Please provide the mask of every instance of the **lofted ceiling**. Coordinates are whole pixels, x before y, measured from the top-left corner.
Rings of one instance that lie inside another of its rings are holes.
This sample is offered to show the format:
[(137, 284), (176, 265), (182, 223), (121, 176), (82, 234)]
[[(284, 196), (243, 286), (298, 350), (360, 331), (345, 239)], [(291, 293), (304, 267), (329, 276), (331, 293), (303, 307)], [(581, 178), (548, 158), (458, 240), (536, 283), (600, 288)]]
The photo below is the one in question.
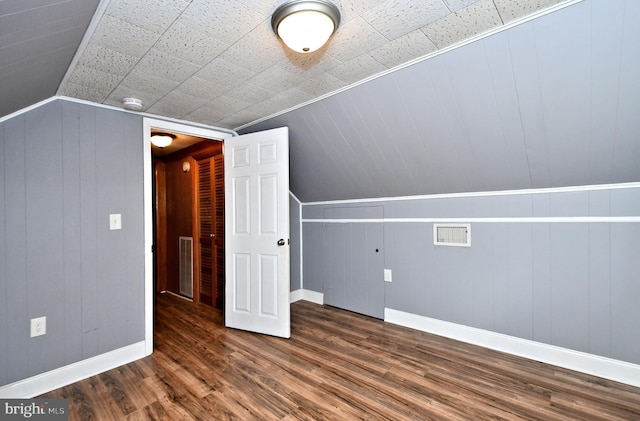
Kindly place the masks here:
[(619, 183), (640, 181), (640, 3), (636, 0), (334, 0), (342, 12), (342, 23), (334, 37), (321, 50), (307, 55), (294, 54), (281, 44), (270, 28), (270, 15), (282, 0), (0, 0), (0, 117), (56, 94), (121, 108), (123, 97), (141, 98), (146, 113), (205, 124), (243, 133), (283, 126), (290, 127), (291, 190), (302, 202)]
[[(256, 123), (239, 131), (243, 133), (284, 126), (290, 127), (291, 189), (301, 202), (547, 188), (640, 182), (640, 4), (637, 0), (585, 0), (371, 80), (325, 98)], [(500, 214), (503, 209), (494, 209), (492, 215)]]
[(0, 0), (0, 117), (9, 114), (55, 95), (96, 10), (99, 0)]
[[(136, 97), (143, 101), (146, 112), (230, 129), (234, 129), (338, 90), (417, 58), (427, 55), (563, 1), (552, 0), (334, 0), (341, 10), (342, 22), (333, 39), (320, 51), (303, 55), (291, 52), (277, 39), (270, 27), (271, 14), (282, 0), (102, 0), (81, 46), (79, 35), (88, 25), (98, 0), (1, 0), (0, 5), (0, 54), (3, 85), (0, 92), (5, 101), (2, 115), (55, 94), (121, 107), (123, 97)], [(79, 51), (63, 81), (63, 70), (80, 44)]]

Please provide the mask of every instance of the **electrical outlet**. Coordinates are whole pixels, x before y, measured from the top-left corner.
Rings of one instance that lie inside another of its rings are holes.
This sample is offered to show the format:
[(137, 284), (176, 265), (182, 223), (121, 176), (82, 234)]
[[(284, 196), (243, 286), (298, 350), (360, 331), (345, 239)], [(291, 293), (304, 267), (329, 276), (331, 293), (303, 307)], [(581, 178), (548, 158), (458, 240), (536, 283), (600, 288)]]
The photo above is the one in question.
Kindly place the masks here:
[(392, 270), (388, 269), (384, 269), (384, 281), (387, 282), (392, 282)]
[(35, 318), (31, 319), (31, 337), (41, 336), (46, 334), (46, 317), (38, 317), (40, 318)]

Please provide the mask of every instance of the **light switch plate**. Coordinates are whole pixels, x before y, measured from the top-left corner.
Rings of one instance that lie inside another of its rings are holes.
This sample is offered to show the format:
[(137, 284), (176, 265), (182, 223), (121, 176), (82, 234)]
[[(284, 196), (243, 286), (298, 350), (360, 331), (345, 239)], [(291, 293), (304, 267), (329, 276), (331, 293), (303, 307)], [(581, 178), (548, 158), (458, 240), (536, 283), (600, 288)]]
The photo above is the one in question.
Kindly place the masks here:
[(109, 217), (109, 222), (110, 230), (118, 230), (122, 229), (121, 216), (121, 214), (110, 214)]
[(392, 282), (392, 270), (388, 269), (384, 269), (384, 281), (387, 282)]

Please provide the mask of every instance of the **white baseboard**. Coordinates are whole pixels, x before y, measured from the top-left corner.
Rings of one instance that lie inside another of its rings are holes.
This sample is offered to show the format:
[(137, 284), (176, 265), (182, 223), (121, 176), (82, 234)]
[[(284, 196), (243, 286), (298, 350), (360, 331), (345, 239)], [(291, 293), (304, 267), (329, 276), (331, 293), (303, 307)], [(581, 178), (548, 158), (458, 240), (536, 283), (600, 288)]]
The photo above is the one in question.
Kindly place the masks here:
[(293, 303), (297, 301), (303, 300), (322, 305), (324, 304), (324, 294), (318, 292), (302, 289), (301, 289), (290, 292), (290, 302)]
[(640, 388), (640, 365), (541, 343), (485, 330), (447, 322), (397, 310), (385, 308), (384, 320), (387, 322), (492, 349), (600, 377), (634, 386)]
[(145, 357), (145, 341), (124, 347), (44, 373), (0, 387), (0, 398), (19, 398), (24, 399), (31, 398), (109, 370)]

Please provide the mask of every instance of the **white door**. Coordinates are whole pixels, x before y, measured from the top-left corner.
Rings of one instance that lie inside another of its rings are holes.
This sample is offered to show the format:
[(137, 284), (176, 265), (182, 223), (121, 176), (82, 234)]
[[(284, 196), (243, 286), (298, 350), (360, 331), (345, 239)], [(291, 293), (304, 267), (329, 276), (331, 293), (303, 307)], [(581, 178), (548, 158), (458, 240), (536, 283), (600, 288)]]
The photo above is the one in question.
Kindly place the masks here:
[(225, 269), (226, 273), (225, 290), (225, 325), (229, 327), (288, 338), (290, 334), (290, 319), (289, 294), (290, 290), (289, 233), (289, 174), (288, 127), (234, 137), (225, 140), (224, 150), (225, 182)]

